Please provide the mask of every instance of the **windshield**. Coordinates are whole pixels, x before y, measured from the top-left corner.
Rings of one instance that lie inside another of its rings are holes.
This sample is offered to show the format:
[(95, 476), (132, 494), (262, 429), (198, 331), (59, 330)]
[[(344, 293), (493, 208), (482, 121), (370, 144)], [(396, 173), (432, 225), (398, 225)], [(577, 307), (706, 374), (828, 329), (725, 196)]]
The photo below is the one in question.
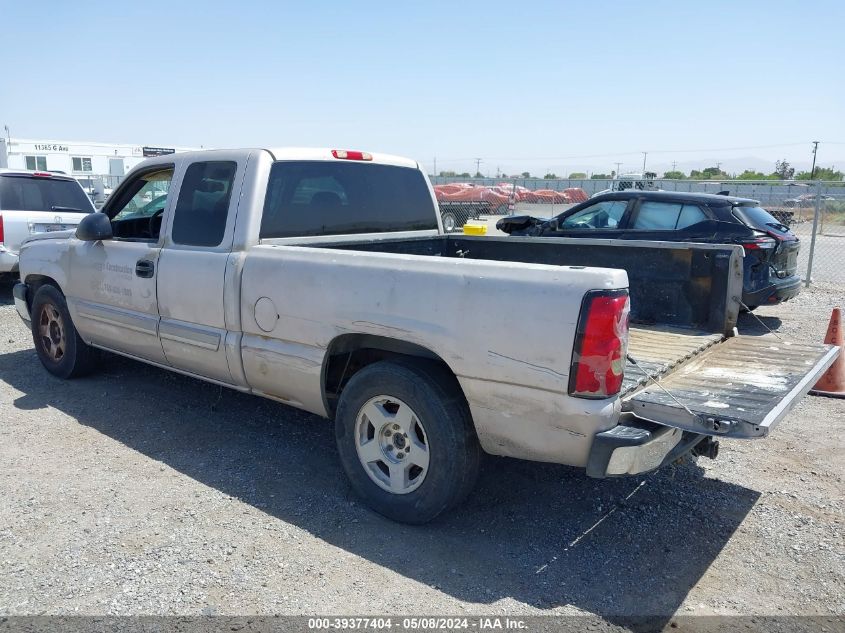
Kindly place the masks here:
[(735, 206), (732, 213), (745, 224), (751, 228), (762, 231), (768, 232), (772, 230), (782, 233), (787, 234), (791, 233), (788, 227), (779, 221), (766, 210), (760, 207), (754, 206)]
[(36, 177), (25, 175), (1, 175), (0, 180), (0, 210), (39, 211), (52, 211), (89, 213), (94, 211), (92, 203), (81, 187), (76, 181), (45, 177)]

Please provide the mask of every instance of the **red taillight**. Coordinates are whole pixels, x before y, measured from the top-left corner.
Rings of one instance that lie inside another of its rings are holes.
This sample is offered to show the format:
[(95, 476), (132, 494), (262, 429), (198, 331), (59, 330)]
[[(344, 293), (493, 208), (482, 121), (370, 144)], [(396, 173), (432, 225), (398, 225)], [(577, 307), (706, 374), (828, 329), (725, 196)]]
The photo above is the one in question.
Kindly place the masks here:
[(366, 152), (347, 150), (332, 150), (332, 156), (335, 158), (340, 159), (364, 161), (372, 161), (373, 159), (372, 155)]
[(52, 177), (53, 175), (52, 173), (46, 172), (34, 172), (33, 175), (35, 177)]
[(4, 244), (4, 234), (3, 217), (4, 216), (0, 215), (0, 244)]
[(591, 291), (586, 294), (582, 304), (569, 378), (569, 393), (574, 396), (588, 398), (606, 398), (619, 393), (624, 376), (628, 339), (629, 298), (627, 289), (610, 291)]
[(760, 237), (753, 239), (740, 241), (739, 243), (747, 250), (762, 250), (774, 248), (777, 245), (777, 241), (771, 237)]

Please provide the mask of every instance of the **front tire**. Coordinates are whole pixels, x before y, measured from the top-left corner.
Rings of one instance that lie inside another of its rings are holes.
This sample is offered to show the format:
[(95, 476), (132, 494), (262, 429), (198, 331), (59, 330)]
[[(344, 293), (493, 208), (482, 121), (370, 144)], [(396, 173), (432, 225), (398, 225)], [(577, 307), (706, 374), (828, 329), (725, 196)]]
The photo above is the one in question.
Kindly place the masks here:
[(474, 485), (477, 477), (481, 454), (467, 404), (454, 376), (429, 361), (409, 362), (380, 361), (366, 367), (354, 375), (342, 392), (335, 421), (336, 439), (342, 464), (353, 488), (375, 512), (400, 522), (418, 524), (427, 522), (463, 501)]
[(32, 334), (35, 348), (40, 361), (47, 371), (61, 378), (74, 378), (90, 373), (96, 363), (96, 350), (85, 343), (79, 336), (71, 319), (64, 295), (53, 285), (43, 285), (37, 291), (32, 301), (31, 314)]

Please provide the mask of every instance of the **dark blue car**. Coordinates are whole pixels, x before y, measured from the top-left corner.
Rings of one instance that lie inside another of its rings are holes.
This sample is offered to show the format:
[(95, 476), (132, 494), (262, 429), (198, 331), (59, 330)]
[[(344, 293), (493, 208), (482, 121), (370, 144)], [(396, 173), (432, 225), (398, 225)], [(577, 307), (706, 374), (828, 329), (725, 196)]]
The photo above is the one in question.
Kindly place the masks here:
[(497, 228), (513, 236), (559, 237), (717, 243), (734, 243), (742, 245), (745, 251), (743, 302), (749, 310), (764, 304), (776, 304), (796, 296), (800, 290), (800, 278), (797, 274), (797, 260), (800, 244), (798, 238), (782, 223), (761, 207), (756, 200), (721, 195), (677, 192), (629, 190), (602, 194), (575, 206), (551, 219), (543, 219), (526, 216), (511, 216), (498, 221)]

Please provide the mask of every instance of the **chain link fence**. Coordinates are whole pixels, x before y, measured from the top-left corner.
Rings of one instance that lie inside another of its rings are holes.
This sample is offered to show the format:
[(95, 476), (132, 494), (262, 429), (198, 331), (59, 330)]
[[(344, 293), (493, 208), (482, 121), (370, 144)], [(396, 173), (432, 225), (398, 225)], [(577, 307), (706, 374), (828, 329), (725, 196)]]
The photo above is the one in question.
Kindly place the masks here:
[(556, 215), (576, 204), (587, 200), (590, 196), (583, 188), (575, 186), (559, 186), (565, 181), (539, 181), (524, 179), (521, 183), (515, 180), (504, 180), (481, 182), (477, 180), (469, 181), (440, 182), (435, 177), (433, 185), (443, 221), (444, 228), (447, 232), (460, 231), (464, 224), (471, 220), (485, 220), (492, 216), (513, 215), (531, 215), (541, 217), (548, 217)]
[(788, 226), (800, 238), (799, 271), (805, 282), (829, 282), (845, 284), (845, 182), (797, 181), (742, 181), (736, 180), (706, 181), (629, 178), (623, 176), (619, 179), (492, 179), (488, 178), (466, 179), (439, 176), (431, 177), (446, 232), (461, 231), (464, 224), (472, 220), (488, 221), (502, 215), (530, 215), (538, 217), (553, 217), (596, 194), (615, 190), (634, 189), (724, 194), (755, 199), (780, 222)]
[(793, 231), (802, 241), (802, 246), (799, 256), (799, 266), (808, 285), (814, 282), (827, 282), (845, 285), (845, 187), (825, 188), (821, 182), (807, 200), (812, 205), (807, 209), (801, 209), (798, 213), (799, 218), (793, 226)]

